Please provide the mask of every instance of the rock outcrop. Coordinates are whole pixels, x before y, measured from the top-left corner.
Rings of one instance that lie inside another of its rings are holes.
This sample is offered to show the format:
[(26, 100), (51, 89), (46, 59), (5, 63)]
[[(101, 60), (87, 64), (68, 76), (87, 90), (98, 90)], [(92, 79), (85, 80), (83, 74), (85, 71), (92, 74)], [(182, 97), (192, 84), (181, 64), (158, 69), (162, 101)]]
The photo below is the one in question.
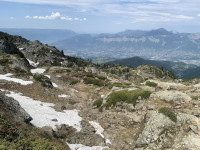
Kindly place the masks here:
[(9, 109), (15, 118), (20, 121), (25, 121), (23, 122), (29, 123), (32, 119), (32, 117), (20, 106), (19, 102), (18, 102), (12, 98), (8, 97), (1, 91), (0, 92), (0, 101), (6, 105)]

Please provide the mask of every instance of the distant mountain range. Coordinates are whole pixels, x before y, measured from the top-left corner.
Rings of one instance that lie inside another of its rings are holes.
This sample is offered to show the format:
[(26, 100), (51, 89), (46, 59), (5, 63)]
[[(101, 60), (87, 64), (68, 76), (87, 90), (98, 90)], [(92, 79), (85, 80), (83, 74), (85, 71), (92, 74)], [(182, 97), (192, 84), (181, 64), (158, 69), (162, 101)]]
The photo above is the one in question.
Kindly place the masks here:
[(176, 62), (164, 61), (146, 60), (142, 58), (138, 57), (131, 57), (133, 58), (121, 59), (120, 59), (108, 62), (108, 64), (119, 64), (123, 66), (130, 66), (135, 68), (141, 65), (146, 64), (150, 64), (158, 67), (162, 67), (166, 69), (170, 70), (175, 74), (177, 78), (195, 78), (200, 77), (200, 67), (195, 65), (187, 64), (186, 64), (182, 62)]
[(38, 40), (44, 43), (48, 43), (49, 44), (56, 41), (66, 39), (74, 36), (77, 35), (74, 31), (62, 29), (25, 29), (7, 28), (0, 28), (0, 31), (2, 31), (12, 35), (19, 35), (29, 40), (33, 41)]
[(79, 34), (75, 32), (70, 30), (58, 29), (18, 29), (0, 28), (0, 31), (3, 31), (13, 35), (19, 35), (24, 37), (32, 41), (37, 40), (50, 45), (55, 46), (59, 49), (64, 51), (66, 55), (75, 56), (88, 59), (95, 57), (108, 57), (118, 59), (128, 58), (136, 56), (151, 60), (162, 60), (176, 62), (183, 62), (189, 64), (194, 64), (200, 66), (200, 33), (180, 33), (169, 31), (162, 28), (148, 31), (138, 30), (128, 30), (114, 34), (102, 33), (104, 34)]
[(198, 61), (200, 57), (200, 34), (180, 33), (168, 31), (162, 28), (155, 30), (148, 31), (134, 30), (126, 30), (126, 31), (114, 34), (100, 34), (96, 35), (84, 34), (79, 34), (67, 39), (51, 43), (60, 49), (64, 49), (65, 53), (69, 55), (73, 55), (84, 58), (99, 57), (125, 58), (137, 56), (144, 58), (156, 60), (161, 60), (182, 61), (188, 63), (192, 63), (200, 65)]

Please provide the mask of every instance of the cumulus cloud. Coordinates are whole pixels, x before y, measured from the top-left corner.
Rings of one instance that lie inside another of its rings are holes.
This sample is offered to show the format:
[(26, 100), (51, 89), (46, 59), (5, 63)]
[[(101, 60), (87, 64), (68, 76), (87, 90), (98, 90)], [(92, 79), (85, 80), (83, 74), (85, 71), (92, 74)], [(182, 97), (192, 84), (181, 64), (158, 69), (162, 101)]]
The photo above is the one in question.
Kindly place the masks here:
[(51, 15), (43, 16), (36, 16), (30, 17), (32, 16), (28, 16), (24, 17), (27, 19), (31, 19), (31, 18), (35, 19), (46, 20), (55, 20), (56, 19), (68, 21), (74, 21), (72, 20), (77, 21), (85, 21), (88, 19), (86, 18), (79, 18), (75, 17), (75, 18), (70, 17), (61, 15), (60, 12), (55, 12), (57, 13), (52, 12)]
[(32, 18), (28, 15), (24, 17), (26, 18), (24, 19), (30, 19)]

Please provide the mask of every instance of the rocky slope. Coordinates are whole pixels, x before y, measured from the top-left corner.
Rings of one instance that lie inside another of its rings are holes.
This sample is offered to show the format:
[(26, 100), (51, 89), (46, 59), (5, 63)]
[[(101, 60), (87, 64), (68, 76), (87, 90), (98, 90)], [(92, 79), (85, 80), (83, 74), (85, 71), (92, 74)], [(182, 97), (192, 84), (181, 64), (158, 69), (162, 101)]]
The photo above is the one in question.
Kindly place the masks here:
[(177, 78), (187, 79), (188, 78), (197, 78), (199, 77), (199, 73), (198, 72), (200, 69), (200, 67), (199, 67), (195, 65), (190, 64), (186, 64), (182, 62), (176, 62), (164, 61), (148, 60), (138, 57), (134, 57), (130, 58), (122, 59), (112, 61), (112, 60), (105, 63), (112, 64), (119, 64), (125, 66), (138, 67), (139, 65), (146, 64), (150, 64), (158, 67), (162, 67), (166, 69), (170, 70), (174, 73)]
[[(101, 149), (128, 150), (134, 149), (139, 150), (150, 149), (148, 150), (169, 149), (173, 149), (177, 150), (182, 149), (196, 150), (200, 149), (199, 141), (200, 139), (200, 122), (199, 101), (200, 97), (199, 93), (200, 87), (199, 83), (200, 79), (187, 80), (175, 79), (172, 73), (166, 70), (161, 69), (151, 65), (143, 65), (136, 68), (126, 67), (115, 65), (96, 66), (75, 58), (71, 59), (52, 47), (42, 44), (38, 42), (34, 43), (27, 41), (22, 42), (22, 38), (16, 42), (17, 38), (8, 35), (8, 39), (18, 48), (26, 48), (20, 50), (29, 60), (28, 64), (32, 64), (26, 72), (21, 74), (11, 69), (0, 73), (0, 110), (0, 139), (6, 141), (0, 144), (0, 148), (9, 149), (34, 149), (34, 147), (41, 149), (64, 149), (79, 150), (86, 149), (97, 150)], [(45, 52), (46, 56), (42, 59), (35, 57), (31, 53), (41, 51), (41, 47), (45, 47), (54, 50), (58, 53), (58, 57), (63, 58), (67, 61), (66, 65), (60, 63), (56, 64), (48, 62), (49, 57), (54, 58), (49, 52)], [(0, 66), (10, 68), (10, 64), (7, 62)], [(11, 135), (13, 130), (17, 132), (17, 136)], [(12, 138), (9, 139), (2, 135), (8, 135)], [(11, 59), (13, 55), (6, 53)], [(46, 64), (38, 65), (46, 61)], [(29, 135), (23, 132), (28, 131)], [(14, 123), (11, 118), (15, 118)], [(31, 45), (29, 50), (28, 43)], [(78, 64), (82, 61), (84, 64)], [(13, 112), (17, 112), (15, 116)], [(40, 137), (38, 141), (36, 137)]]

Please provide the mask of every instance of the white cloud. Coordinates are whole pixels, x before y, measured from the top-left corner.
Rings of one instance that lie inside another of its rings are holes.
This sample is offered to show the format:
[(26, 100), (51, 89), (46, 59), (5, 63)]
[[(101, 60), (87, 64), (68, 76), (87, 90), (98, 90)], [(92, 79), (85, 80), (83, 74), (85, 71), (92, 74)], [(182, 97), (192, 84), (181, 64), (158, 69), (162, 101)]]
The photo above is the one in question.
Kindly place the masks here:
[(181, 19), (193, 19), (193, 17), (189, 16), (182, 15), (173, 16), (176, 18)]
[(200, 13), (196, 15), (198, 16), (199, 17), (200, 17)]
[(74, 18), (66, 16), (63, 16), (59, 13), (61, 12), (55, 12), (57, 13), (52, 12), (52, 14), (48, 16), (49, 15), (45, 16), (32, 16), (34, 17), (27, 16), (24, 18), (28, 19), (33, 18), (33, 19), (48, 20), (53, 20), (57, 19), (69, 21), (74, 21), (72, 20), (77, 21), (85, 21), (88, 19), (86, 18), (78, 18), (76, 17)]
[(8, 18), (11, 20), (12, 20), (16, 19), (13, 17)]
[(34, 16), (33, 19), (39, 19), (46, 20), (50, 20), (61, 19), (61, 16), (59, 12), (54, 13), (52, 12), (53, 13), (49, 16)]
[(32, 18), (28, 15), (24, 17), (26, 18), (24, 19), (30, 19)]

